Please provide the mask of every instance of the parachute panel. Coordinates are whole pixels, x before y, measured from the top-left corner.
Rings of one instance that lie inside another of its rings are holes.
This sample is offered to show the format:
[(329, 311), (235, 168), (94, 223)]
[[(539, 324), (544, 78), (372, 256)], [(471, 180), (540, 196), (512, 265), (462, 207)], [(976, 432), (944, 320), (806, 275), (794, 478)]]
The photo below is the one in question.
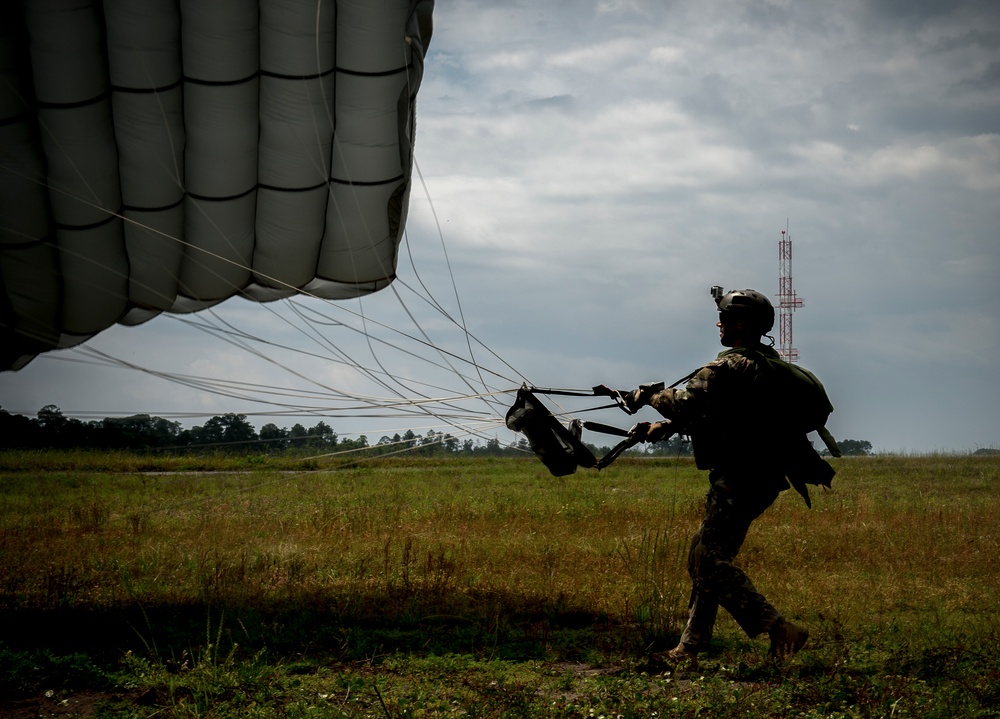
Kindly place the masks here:
[[(328, 198), (328, 160), (333, 141), (337, 26), (335, 3), (298, 0), (286, 0), (261, 6), (261, 93), (259, 178), (253, 284), (247, 287), (244, 294), (262, 302), (289, 296), (315, 277), (320, 244), (323, 236)], [(287, 247), (301, 237), (301, 251), (289, 254)]]
[(0, 7), (0, 353), (0, 369), (17, 369), (41, 351), (79, 343), (114, 323), (136, 324), (163, 312), (194, 312), (237, 294), (264, 301), (302, 291), (332, 298), (354, 297), (383, 288), (392, 281), (406, 213), (412, 158), (415, 98), (431, 33), (432, 0), (273, 0), (258, 7), (256, 0), (210, 3), (192, 0), (28, 0)]
[(184, 249), (174, 238), (184, 235), (184, 214), (182, 201), (161, 209), (153, 210), (125, 209), (125, 238), (130, 270), (129, 281), (129, 296), (133, 305), (128, 314), (120, 320), (124, 324), (137, 324), (173, 307), (178, 294), (180, 270)]

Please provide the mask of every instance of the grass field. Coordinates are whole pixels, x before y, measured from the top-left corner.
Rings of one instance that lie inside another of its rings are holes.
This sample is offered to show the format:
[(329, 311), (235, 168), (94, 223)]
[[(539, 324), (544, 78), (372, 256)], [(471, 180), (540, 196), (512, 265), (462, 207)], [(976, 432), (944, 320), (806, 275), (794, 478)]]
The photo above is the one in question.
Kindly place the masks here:
[(712, 647), (696, 669), (670, 670), (651, 661), (650, 653), (673, 645), (683, 625), (689, 584), (684, 566), (687, 538), (697, 527), (708, 480), (687, 460), (622, 460), (605, 470), (552, 479), (537, 460), (378, 460), (340, 469), (257, 457), (160, 459), (126, 455), (0, 453), (0, 716), (205, 717), (894, 717), (1000, 717), (1000, 457), (874, 457), (837, 460), (833, 492), (813, 491), (813, 510), (789, 491), (752, 528), (739, 561), (758, 586), (788, 617), (808, 625), (813, 635), (805, 650), (785, 665), (768, 662), (766, 639), (748, 640), (724, 612)]

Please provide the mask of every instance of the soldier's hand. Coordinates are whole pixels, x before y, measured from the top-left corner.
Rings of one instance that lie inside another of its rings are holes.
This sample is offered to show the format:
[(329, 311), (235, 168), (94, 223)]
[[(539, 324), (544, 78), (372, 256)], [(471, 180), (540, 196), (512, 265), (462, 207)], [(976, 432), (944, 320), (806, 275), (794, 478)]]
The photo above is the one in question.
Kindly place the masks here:
[(651, 422), (641, 422), (634, 425), (629, 431), (629, 437), (637, 441), (647, 441), (648, 434), (651, 426)]
[(673, 433), (670, 421), (653, 422), (647, 433), (645, 441), (651, 443), (662, 441), (668, 439)]
[(633, 426), (630, 430), (629, 435), (637, 440), (649, 443), (661, 441), (672, 435), (672, 431), (669, 422), (641, 422)]
[(649, 404), (653, 396), (664, 389), (664, 382), (656, 382), (644, 383), (637, 389), (631, 392), (631, 398), (629, 404), (634, 410)]
[(610, 388), (605, 385), (599, 385), (591, 388), (595, 396), (605, 396), (612, 397), (629, 414), (633, 414), (648, 402), (641, 400), (642, 390), (615, 390)]

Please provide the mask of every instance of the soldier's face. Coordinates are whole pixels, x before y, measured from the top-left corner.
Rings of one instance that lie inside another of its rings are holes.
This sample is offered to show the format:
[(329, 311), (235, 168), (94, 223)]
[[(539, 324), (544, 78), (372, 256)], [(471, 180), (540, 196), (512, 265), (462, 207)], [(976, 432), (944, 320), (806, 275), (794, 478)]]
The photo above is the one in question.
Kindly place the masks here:
[(716, 324), (720, 332), (720, 341), (723, 346), (729, 347), (740, 346), (742, 343), (744, 332), (744, 323), (741, 321), (735, 321), (720, 314), (719, 320)]

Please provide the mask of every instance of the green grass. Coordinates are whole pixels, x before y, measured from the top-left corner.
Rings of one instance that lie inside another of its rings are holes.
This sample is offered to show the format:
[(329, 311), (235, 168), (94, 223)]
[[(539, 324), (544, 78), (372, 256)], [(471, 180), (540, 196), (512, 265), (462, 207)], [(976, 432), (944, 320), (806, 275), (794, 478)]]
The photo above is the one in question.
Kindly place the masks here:
[(1000, 459), (988, 457), (887, 457), (839, 459), (833, 492), (815, 492), (811, 511), (790, 491), (755, 524), (739, 559), (755, 582), (786, 615), (811, 627), (807, 649), (785, 666), (768, 662), (765, 642), (748, 640), (726, 614), (698, 670), (671, 673), (649, 661), (649, 652), (671, 646), (683, 625), (689, 583), (684, 569), (687, 538), (698, 525), (707, 479), (686, 460), (622, 460), (606, 470), (553, 479), (535, 459), (384, 460), (306, 471), (256, 458), (151, 459), (126, 455), (11, 453), (0, 456), (0, 716), (57, 710), (97, 716), (334, 717), (481, 716), (485, 717), (818, 716), (1000, 717), (1000, 660), (995, 648), (1000, 637)]

